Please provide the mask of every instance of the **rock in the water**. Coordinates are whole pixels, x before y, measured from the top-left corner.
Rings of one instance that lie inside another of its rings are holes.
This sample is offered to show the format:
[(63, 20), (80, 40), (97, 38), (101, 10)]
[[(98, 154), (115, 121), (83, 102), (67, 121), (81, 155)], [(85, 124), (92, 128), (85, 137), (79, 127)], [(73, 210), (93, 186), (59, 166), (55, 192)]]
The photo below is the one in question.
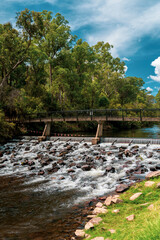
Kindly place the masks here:
[(127, 190), (129, 187), (127, 184), (121, 184), (116, 187), (116, 191), (117, 193), (121, 193)]
[(2, 151), (0, 151), (0, 157), (2, 157), (4, 152)]
[(147, 158), (151, 158), (153, 156), (153, 152), (149, 152), (147, 156)]
[(64, 161), (62, 160), (58, 160), (57, 162), (58, 164), (63, 166), (66, 165)]
[(38, 173), (38, 175), (44, 175), (45, 172), (42, 170), (41, 169)]
[(64, 151), (62, 152), (57, 156), (60, 157), (66, 155), (67, 153), (68, 152)]
[(150, 169), (150, 171), (156, 171), (158, 169), (154, 166), (151, 166)]
[(0, 165), (0, 168), (5, 168), (7, 166), (4, 164), (2, 165)]
[(115, 168), (111, 166), (107, 166), (106, 169), (107, 174), (108, 172), (115, 173)]
[(68, 173), (74, 173), (75, 171), (76, 170), (70, 169), (69, 168)]
[(160, 169), (160, 164), (157, 164), (156, 167), (157, 171), (158, 170)]
[(80, 168), (84, 171), (89, 171), (91, 168), (92, 167), (88, 165), (84, 165)]
[(28, 170), (34, 170), (36, 168), (34, 166), (30, 166), (29, 165)]

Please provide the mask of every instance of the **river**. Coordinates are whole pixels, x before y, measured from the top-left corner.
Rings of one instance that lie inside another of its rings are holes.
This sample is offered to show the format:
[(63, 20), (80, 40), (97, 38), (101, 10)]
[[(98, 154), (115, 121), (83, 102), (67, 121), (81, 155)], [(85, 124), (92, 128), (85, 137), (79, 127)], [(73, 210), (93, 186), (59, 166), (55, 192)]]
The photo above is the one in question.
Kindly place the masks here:
[[(106, 195), (114, 190), (117, 185), (121, 183), (132, 184), (140, 178), (144, 178), (146, 173), (153, 169), (160, 169), (159, 161), (160, 155), (159, 145), (148, 145), (144, 144), (140, 145), (116, 144), (112, 146), (111, 143), (104, 143), (94, 146), (84, 141), (80, 142), (72, 141), (67, 142), (59, 140), (55, 141), (47, 141), (38, 143), (37, 139), (33, 138), (23, 137), (22, 139), (14, 140), (1, 146), (0, 155), (0, 239), (7, 240), (14, 240), (18, 239), (31, 240), (50, 240), (71, 239), (76, 228), (83, 228), (86, 220), (86, 216), (89, 212), (90, 206), (95, 203), (90, 200)], [(158, 125), (154, 125), (153, 127), (134, 130), (130, 130), (115, 132), (107, 132), (107, 136), (115, 137), (135, 137), (158, 138), (160, 133), (160, 129)]]

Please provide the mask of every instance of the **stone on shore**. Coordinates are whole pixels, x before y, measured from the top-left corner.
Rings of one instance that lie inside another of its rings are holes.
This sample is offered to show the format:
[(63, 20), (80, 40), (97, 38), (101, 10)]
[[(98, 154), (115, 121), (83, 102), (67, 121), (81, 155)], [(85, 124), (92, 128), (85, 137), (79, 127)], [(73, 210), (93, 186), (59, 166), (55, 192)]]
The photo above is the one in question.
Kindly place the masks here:
[(146, 175), (146, 179), (148, 179), (160, 176), (160, 170), (152, 172), (151, 172)]
[(85, 234), (85, 238), (87, 238), (87, 239), (91, 237), (89, 234)]
[(96, 207), (93, 211), (93, 214), (103, 214), (108, 212), (108, 210), (103, 208)]
[(91, 219), (96, 217), (98, 215), (88, 215), (87, 218)]
[(143, 194), (140, 192), (138, 193), (136, 193), (130, 197), (130, 200), (133, 201), (139, 197), (139, 196)]
[(119, 195), (115, 195), (112, 197), (112, 201), (114, 204), (119, 203), (124, 201), (120, 199), (119, 200)]
[(90, 222), (91, 222), (95, 225), (96, 225), (103, 220), (102, 219), (101, 217), (97, 217), (90, 220)]
[(133, 214), (125, 218), (129, 221), (133, 221), (135, 217), (135, 215)]
[(85, 235), (85, 234), (84, 230), (76, 230), (75, 233), (76, 236), (79, 237), (84, 237)]
[(104, 240), (104, 237), (97, 237), (93, 239), (90, 240)]
[(88, 229), (94, 228), (94, 227), (93, 223), (89, 221), (90, 222), (87, 222), (85, 226), (85, 230), (90, 230)]
[(147, 209), (152, 210), (154, 209), (154, 205), (152, 204), (148, 206)]
[(127, 190), (129, 187), (127, 184), (121, 184), (116, 187), (116, 191), (117, 193), (121, 193)]
[(106, 206), (110, 206), (113, 202), (114, 204), (119, 203), (123, 201), (120, 199), (119, 200), (119, 195), (115, 195), (107, 197), (104, 203)]
[(116, 209), (112, 211), (112, 213), (116, 213), (116, 214), (120, 212), (120, 210), (118, 209)]
[(96, 207), (100, 207), (100, 208), (104, 205), (100, 202), (99, 201), (96, 205)]
[(91, 228), (94, 228), (94, 225), (97, 225), (101, 220), (102, 222), (102, 218), (100, 217), (94, 217), (96, 218), (92, 218), (87, 224), (86, 222), (85, 229), (86, 230), (87, 230)]
[(150, 187), (156, 183), (153, 181), (148, 181), (146, 182), (145, 183), (145, 187)]
[(104, 203), (107, 207), (108, 206), (111, 205), (112, 201), (112, 196), (108, 196), (110, 197), (107, 197)]

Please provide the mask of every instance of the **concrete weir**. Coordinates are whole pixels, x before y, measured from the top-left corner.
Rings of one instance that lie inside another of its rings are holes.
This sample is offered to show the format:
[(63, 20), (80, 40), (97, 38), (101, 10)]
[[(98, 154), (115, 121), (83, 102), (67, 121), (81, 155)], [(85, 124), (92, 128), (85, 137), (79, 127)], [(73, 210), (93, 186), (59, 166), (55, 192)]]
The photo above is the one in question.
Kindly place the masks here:
[[(131, 144), (129, 145), (136, 144), (154, 144), (159, 145), (160, 143), (160, 139), (155, 139), (139, 138), (117, 138), (107, 137), (103, 137), (100, 139), (100, 143), (109, 143), (113, 144), (120, 143)], [(50, 137), (48, 138), (52, 141), (73, 141), (82, 142), (80, 141), (88, 142), (92, 142), (93, 137)]]

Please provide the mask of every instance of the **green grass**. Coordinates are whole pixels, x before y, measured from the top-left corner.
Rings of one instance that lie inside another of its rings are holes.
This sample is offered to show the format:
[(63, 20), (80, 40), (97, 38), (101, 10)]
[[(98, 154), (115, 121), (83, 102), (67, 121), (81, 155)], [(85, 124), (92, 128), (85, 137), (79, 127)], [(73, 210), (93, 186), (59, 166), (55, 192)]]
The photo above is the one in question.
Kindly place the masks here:
[[(160, 189), (156, 188), (156, 182), (157, 183), (160, 182), (160, 178), (152, 179), (155, 183), (152, 187), (144, 187), (145, 182), (138, 183), (130, 188), (130, 189), (119, 197), (123, 200), (123, 203), (115, 204), (107, 207), (108, 213), (99, 215), (103, 219), (101, 223), (91, 230), (86, 231), (86, 233), (92, 236), (89, 238), (89, 240), (95, 237), (101, 237), (114, 239), (119, 240), (155, 240), (160, 239)], [(130, 201), (129, 199), (133, 194), (139, 192), (144, 193), (134, 201)], [(126, 220), (127, 215), (128, 216), (132, 214), (135, 214), (135, 219), (130, 222)], [(118, 214), (112, 213), (113, 209), (120, 209), (120, 212)], [(107, 229), (115, 229), (117, 233), (111, 234)], [(146, 209), (151, 204), (155, 205), (153, 210)], [(145, 202), (148, 205), (142, 206)]]

